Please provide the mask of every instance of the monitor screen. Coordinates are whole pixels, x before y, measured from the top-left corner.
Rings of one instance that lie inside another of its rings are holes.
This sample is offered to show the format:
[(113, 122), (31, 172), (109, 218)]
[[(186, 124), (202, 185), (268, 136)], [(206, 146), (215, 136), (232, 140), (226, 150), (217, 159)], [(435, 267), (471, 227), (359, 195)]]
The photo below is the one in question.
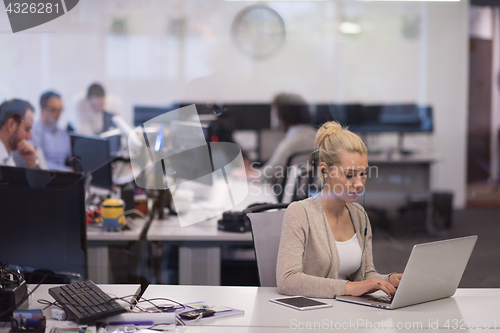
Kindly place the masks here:
[(113, 184), (112, 179), (112, 171), (110, 163), (113, 159), (110, 153), (110, 146), (108, 140), (102, 138), (75, 134), (71, 134), (71, 144), (73, 157), (80, 161), (83, 172), (87, 175), (91, 174), (92, 178), (91, 185), (101, 188), (107, 189), (111, 188)]
[(410, 132), (433, 132), (433, 116), (432, 107), (428, 106), (418, 106), (415, 104), (399, 104), (377, 105), (342, 105), (326, 104), (317, 106), (315, 122), (317, 126), (329, 121), (335, 120), (348, 127), (354, 132), (374, 133), (379, 132), (397, 132), (401, 133)]
[(394, 104), (392, 105), (371, 105), (363, 107), (362, 118), (362, 122), (356, 126), (353, 126), (352, 130), (362, 132), (397, 132), (401, 133), (410, 132), (432, 132), (433, 128), (432, 107), (420, 107), (415, 104)]
[(179, 108), (178, 103), (170, 106), (165, 107), (147, 106), (134, 106), (134, 126), (137, 127), (141, 126), (144, 123), (151, 119), (161, 115), (165, 113)]
[(82, 279), (87, 278), (85, 198), (83, 174), (79, 173), (29, 169), (0, 166), (0, 209), (2, 217), (0, 219), (0, 263), (18, 265), (31, 268), (48, 270), (58, 273), (64, 272), (80, 275)]
[(316, 112), (314, 124), (317, 127), (329, 121), (336, 121), (345, 126), (351, 126), (359, 124), (361, 121), (363, 105), (359, 104), (320, 104), (316, 106)]
[(190, 105), (195, 104), (198, 115), (203, 115), (216, 114), (222, 110), (222, 106), (217, 104), (209, 103), (199, 103), (201, 102), (196, 103), (192, 102), (193, 103), (186, 102), (182, 102), (178, 104), (178, 108), (181, 108)]
[(233, 130), (237, 129), (240, 130), (254, 130), (269, 129), (271, 126), (271, 108), (270, 104), (224, 104), (223, 110), (223, 115), (232, 119), (234, 127)]

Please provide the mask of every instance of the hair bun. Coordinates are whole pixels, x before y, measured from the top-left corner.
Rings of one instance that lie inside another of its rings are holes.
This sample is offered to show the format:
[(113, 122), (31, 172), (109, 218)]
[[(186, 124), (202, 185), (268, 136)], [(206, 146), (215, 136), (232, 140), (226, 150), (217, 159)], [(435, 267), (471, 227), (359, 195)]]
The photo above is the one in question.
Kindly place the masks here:
[(325, 140), (331, 135), (336, 132), (343, 130), (343, 128), (339, 123), (334, 121), (329, 121), (331, 122), (324, 123), (318, 130), (316, 136), (316, 142), (317, 146), (321, 148), (324, 144)]

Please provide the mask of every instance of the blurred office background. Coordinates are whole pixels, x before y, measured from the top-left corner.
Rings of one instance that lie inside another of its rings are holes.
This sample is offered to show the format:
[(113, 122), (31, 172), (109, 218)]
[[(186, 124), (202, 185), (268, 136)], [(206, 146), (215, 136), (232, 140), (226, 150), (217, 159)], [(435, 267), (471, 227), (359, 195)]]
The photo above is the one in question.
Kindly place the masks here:
[[(205, 104), (268, 104), (280, 91), (300, 94), (311, 106), (311, 113), (316, 112), (315, 105), (338, 104), (386, 105), (393, 104), (413, 104), (433, 107), (433, 131), (429, 133), (407, 133), (404, 138), (404, 148), (432, 154), (435, 160), (431, 163), (429, 184), (432, 192), (453, 195), (449, 203), (454, 210), (451, 224), (431, 234), (426, 231), (424, 209), (404, 212), (396, 216), (390, 211), (373, 209), (375, 259), (378, 271), (402, 271), (413, 244), (424, 241), (478, 233), (479, 241), (462, 287), (500, 286), (500, 269), (494, 265), (495, 259), (498, 210), (493, 207), (500, 207), (498, 137), (499, 124), (500, 15), (499, 7), (490, 7), (488, 1), (430, 2), (332, 0), (322, 1), (262, 1), (182, 0), (164, 1), (82, 0), (74, 9), (56, 20), (23, 32), (12, 34), (6, 13), (0, 10), (0, 100), (18, 97), (36, 103), (42, 91), (53, 88), (62, 94), (65, 107), (59, 125), (73, 121), (77, 101), (91, 82), (102, 82), (108, 93), (120, 101), (120, 111), (130, 125), (134, 125), (134, 108), (138, 106), (165, 107), (185, 102)], [(372, 133), (364, 136), (370, 148), (389, 152), (398, 145), (398, 133)], [(260, 19), (268, 19), (273, 29), (283, 29), (284, 35), (276, 34), (271, 38), (258, 28)], [(272, 11), (241, 16), (242, 11), (250, 5), (263, 5)], [(255, 136), (242, 136), (251, 151)]]

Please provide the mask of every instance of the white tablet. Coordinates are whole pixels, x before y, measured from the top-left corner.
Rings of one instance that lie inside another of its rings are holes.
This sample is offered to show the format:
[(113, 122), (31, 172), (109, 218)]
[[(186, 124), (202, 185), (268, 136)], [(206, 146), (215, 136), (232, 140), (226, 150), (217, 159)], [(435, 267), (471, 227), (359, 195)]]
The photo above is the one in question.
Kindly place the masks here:
[(299, 310), (309, 310), (323, 308), (332, 307), (333, 305), (305, 297), (299, 296), (295, 296), (293, 297), (289, 297), (270, 299), (270, 301), (279, 304)]

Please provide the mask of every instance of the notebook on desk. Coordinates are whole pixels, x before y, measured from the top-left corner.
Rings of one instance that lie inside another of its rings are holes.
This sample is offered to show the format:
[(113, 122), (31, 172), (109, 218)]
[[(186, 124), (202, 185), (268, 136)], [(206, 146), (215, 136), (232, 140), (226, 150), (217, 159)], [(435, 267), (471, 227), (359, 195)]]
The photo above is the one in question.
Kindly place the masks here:
[(452, 296), (456, 291), (477, 239), (477, 235), (465, 237), (422, 244), (419, 244), (414, 246), (406, 266), (401, 280), (393, 299), (387, 297), (382, 297), (372, 294), (360, 296), (338, 296), (336, 300), (387, 309), (394, 309), (444, 298)]

